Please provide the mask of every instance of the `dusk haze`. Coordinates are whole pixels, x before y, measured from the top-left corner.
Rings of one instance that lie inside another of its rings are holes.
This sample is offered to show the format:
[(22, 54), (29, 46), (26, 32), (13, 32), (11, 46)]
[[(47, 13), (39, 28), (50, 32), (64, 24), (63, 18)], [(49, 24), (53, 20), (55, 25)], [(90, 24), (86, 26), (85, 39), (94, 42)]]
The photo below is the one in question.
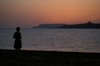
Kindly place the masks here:
[(100, 0), (0, 0), (0, 28), (14, 28), (18, 26), (20, 26), (22, 28), (32, 28), (33, 26), (37, 26), (41, 24), (73, 24), (88, 23), (86, 22), (91, 21), (93, 23), (100, 23)]
[(100, 0), (0, 0), (0, 66), (100, 66)]

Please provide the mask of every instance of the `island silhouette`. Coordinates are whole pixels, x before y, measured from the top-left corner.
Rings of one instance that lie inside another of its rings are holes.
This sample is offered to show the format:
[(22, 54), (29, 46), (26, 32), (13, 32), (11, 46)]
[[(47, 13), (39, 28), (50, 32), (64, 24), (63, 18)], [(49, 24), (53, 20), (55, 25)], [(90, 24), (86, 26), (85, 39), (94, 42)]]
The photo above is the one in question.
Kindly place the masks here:
[(88, 23), (80, 24), (67, 25), (59, 27), (57, 28), (100, 28), (100, 24), (95, 24), (90, 21)]
[(64, 28), (81, 28), (90, 29), (88, 28), (93, 29), (100, 29), (100, 23), (96, 24), (91, 22), (90, 20), (88, 23), (76, 24), (69, 25), (65, 24), (42, 24), (38, 26), (32, 27), (35, 28), (59, 28), (57, 29)]

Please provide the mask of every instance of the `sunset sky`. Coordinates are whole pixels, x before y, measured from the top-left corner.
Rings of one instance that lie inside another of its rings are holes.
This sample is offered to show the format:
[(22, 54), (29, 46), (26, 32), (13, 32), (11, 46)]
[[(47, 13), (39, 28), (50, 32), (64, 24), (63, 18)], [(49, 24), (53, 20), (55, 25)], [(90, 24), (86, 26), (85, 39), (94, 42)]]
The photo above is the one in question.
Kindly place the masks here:
[(40, 24), (72, 24), (85, 23), (89, 21), (93, 22), (94, 23), (100, 23), (100, 0), (0, 0), (0, 28), (13, 28), (18, 26), (24, 28), (33, 28), (31, 27), (36, 26)]

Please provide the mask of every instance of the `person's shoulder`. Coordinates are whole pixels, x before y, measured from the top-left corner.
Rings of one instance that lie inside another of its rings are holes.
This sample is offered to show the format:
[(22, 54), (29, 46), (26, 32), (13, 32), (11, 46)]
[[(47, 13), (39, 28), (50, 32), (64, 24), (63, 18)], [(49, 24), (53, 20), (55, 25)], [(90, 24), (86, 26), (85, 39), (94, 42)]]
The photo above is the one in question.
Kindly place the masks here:
[(16, 32), (13, 34), (22, 34), (20, 32)]
[(19, 32), (17, 33), (21, 35), (21, 33)]
[(18, 34), (18, 32), (13, 33), (16, 34)]

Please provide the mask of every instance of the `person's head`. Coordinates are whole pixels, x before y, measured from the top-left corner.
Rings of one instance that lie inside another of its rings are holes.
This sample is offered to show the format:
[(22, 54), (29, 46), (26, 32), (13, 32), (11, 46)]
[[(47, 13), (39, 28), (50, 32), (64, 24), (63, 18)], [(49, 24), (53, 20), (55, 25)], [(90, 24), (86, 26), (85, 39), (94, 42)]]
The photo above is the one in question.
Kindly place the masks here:
[(20, 27), (17, 27), (16, 30), (18, 33), (20, 31)]

